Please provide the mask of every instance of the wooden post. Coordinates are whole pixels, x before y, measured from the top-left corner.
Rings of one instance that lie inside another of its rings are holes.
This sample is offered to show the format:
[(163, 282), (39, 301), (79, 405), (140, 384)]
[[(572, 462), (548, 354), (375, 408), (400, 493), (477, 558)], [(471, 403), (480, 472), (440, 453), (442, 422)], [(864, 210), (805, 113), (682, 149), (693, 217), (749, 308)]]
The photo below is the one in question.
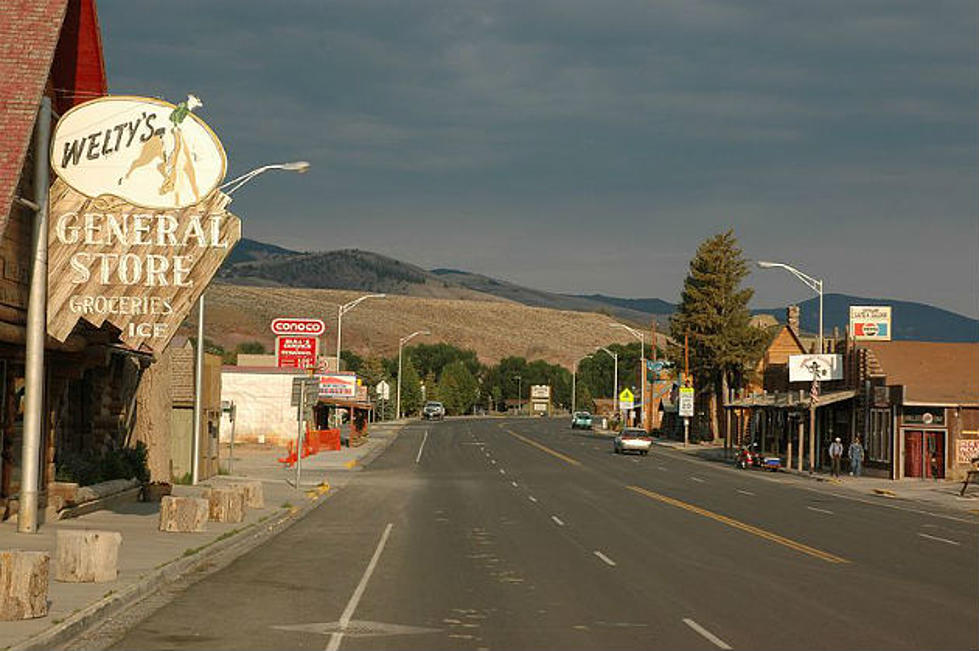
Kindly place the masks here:
[(112, 581), (117, 578), (117, 570), (118, 550), (123, 537), (119, 532), (84, 530), (63, 530), (57, 530), (55, 580), (62, 582), (99, 582)]
[(204, 498), (164, 496), (161, 500), (159, 530), (169, 532), (201, 532), (205, 530), (205, 526), (209, 516), (209, 500)]
[(48, 594), (50, 555), (46, 552), (9, 550), (0, 552), (0, 621), (11, 621), (43, 617), (48, 614)]

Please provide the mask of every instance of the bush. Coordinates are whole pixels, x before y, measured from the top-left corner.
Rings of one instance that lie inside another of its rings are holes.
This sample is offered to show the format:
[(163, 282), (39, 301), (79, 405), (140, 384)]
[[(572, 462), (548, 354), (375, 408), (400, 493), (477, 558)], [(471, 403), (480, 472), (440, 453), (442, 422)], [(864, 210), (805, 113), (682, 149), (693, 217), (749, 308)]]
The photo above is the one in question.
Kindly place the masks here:
[(103, 454), (88, 450), (78, 453), (68, 452), (59, 454), (56, 464), (56, 480), (74, 482), (80, 485), (90, 485), (114, 479), (136, 479), (142, 483), (149, 483), (150, 475), (147, 462), (148, 447), (140, 440), (133, 447), (113, 449)]

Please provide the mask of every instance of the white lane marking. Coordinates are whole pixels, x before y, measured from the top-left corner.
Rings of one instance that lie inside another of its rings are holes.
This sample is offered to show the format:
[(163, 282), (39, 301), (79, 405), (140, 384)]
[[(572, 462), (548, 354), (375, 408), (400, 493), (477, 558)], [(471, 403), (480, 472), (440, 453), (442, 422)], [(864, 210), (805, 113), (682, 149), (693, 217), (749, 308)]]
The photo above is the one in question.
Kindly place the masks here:
[(956, 541), (935, 536), (919, 532), (918, 535), (925, 538), (950, 544), (958, 546), (961, 544)]
[(806, 508), (813, 511), (831, 515), (835, 513), (834, 512), (830, 510), (820, 508), (816, 507), (808, 506)]
[(750, 491), (743, 490), (741, 489), (737, 489), (738, 493), (750, 496), (755, 496), (756, 494)]
[(506, 473), (506, 471), (505, 470), (501, 468), (499, 471), (501, 475), (502, 474), (505, 475)]
[(511, 485), (514, 487), (518, 487), (518, 486), (517, 482), (513, 481), (511, 481)]
[(342, 614), (338, 623), (340, 630), (332, 633), (325, 651), (337, 651), (344, 634), (344, 630), (348, 627), (355, 610), (366, 588), (368, 582), (375, 568), (393, 527), (393, 523), (388, 523), (370, 561), (366, 570)]
[(531, 495), (532, 496), (528, 496), (528, 499), (532, 502), (537, 503), (538, 501), (535, 497)]
[(705, 480), (695, 476), (691, 476), (690, 478), (693, 482), (694, 481), (701, 483), (703, 483), (706, 481)]
[(428, 434), (428, 430), (425, 430), (425, 432), (416, 457), (416, 464), (420, 462), (420, 459), (424, 448), (425, 442), (426, 444)]
[(667, 468), (664, 466), (657, 466), (657, 468), (663, 471), (667, 471)]
[(558, 526), (564, 526), (565, 524), (561, 519), (556, 516), (552, 515), (551, 518)]
[(496, 460), (492, 459), (491, 458), (491, 463), (495, 465), (496, 464)]
[(685, 617), (682, 621), (692, 629), (719, 648), (721, 649), (730, 650), (732, 647), (693, 620)]
[(593, 553), (600, 559), (607, 564), (613, 567), (617, 564), (611, 559), (600, 551), (596, 550)]

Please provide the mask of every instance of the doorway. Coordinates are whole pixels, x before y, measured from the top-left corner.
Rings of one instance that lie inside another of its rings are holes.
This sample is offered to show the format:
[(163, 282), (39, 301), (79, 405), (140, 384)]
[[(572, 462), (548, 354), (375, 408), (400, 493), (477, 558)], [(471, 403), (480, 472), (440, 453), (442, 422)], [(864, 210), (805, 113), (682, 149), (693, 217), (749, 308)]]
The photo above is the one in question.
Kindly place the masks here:
[(945, 440), (946, 432), (942, 430), (904, 430), (905, 462), (904, 477), (935, 479), (945, 478)]

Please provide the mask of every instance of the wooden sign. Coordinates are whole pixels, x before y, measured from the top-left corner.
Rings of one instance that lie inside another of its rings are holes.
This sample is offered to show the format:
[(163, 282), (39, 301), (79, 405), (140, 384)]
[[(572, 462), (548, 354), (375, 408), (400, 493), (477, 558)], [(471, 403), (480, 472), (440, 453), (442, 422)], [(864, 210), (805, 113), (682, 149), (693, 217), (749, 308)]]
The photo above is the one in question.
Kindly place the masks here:
[(142, 208), (113, 196), (87, 197), (57, 179), (50, 191), (48, 293), (47, 334), (64, 342), (80, 318), (99, 328), (107, 321), (121, 331), (119, 337), (128, 347), (163, 351), (242, 234), (239, 219), (225, 209), (231, 198), (215, 189), (202, 202), (180, 209), (162, 211)]

